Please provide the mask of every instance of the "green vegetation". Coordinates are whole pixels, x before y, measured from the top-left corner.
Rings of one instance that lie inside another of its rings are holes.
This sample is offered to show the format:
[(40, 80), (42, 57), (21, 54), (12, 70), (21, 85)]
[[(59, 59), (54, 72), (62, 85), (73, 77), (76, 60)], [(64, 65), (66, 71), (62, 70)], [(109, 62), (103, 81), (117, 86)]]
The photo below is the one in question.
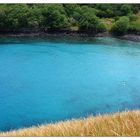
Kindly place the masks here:
[(81, 32), (87, 33), (94, 34), (107, 31), (112, 33), (113, 34), (118, 35), (122, 35), (126, 33), (133, 32), (139, 32), (140, 30), (140, 5), (138, 4), (0, 4), (0, 33), (6, 33), (11, 32), (9, 33), (26, 32), (26, 31), (33, 32), (40, 32), (38, 31), (45, 32), (54, 32), (58, 31)]
[(105, 25), (99, 21), (99, 18), (93, 13), (92, 12), (90, 9), (89, 11), (87, 7), (87, 10), (80, 15), (79, 22), (79, 27), (80, 31), (83, 31), (93, 33), (102, 32), (106, 31)]
[(131, 21), (131, 27), (137, 31), (140, 31), (140, 12), (136, 15), (134, 16), (136, 16), (136, 20)]
[(127, 17), (121, 17), (120, 19), (116, 21), (114, 25), (112, 26), (111, 31), (115, 34), (120, 35), (124, 34), (128, 31), (129, 27), (129, 18)]

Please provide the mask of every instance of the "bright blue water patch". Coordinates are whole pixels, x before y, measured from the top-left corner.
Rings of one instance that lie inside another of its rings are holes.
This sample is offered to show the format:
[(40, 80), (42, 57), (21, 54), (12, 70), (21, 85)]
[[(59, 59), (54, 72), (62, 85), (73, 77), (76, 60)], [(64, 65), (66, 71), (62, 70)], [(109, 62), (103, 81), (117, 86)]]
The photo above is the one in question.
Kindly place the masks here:
[(103, 38), (93, 39), (83, 38), (79, 40), (73, 40), (47, 39), (27, 39), (23, 38), (19, 39), (13, 39), (0, 39), (0, 50), (0, 130), (3, 131), (25, 127), (62, 120), (87, 116), (87, 115), (91, 114), (95, 115), (99, 113), (107, 113), (125, 110), (126, 109), (140, 109), (140, 43), (138, 43), (110, 38)]

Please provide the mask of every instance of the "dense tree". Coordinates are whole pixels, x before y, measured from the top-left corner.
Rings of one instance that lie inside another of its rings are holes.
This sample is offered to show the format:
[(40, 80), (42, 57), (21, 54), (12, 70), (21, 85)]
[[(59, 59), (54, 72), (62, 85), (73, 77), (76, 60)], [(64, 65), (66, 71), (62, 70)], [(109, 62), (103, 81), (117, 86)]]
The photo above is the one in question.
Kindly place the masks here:
[(0, 9), (0, 30), (4, 29), (5, 28), (5, 24), (6, 14), (4, 10), (2, 9)]
[(113, 26), (112, 29), (112, 33), (118, 35), (122, 35), (126, 33), (128, 31), (129, 27), (129, 18), (127, 17), (122, 17), (117, 21), (116, 22)]
[(58, 5), (50, 5), (46, 7), (47, 8), (42, 11), (42, 12), (44, 19), (44, 26), (48, 28), (50, 30), (57, 30), (68, 27), (68, 18), (66, 16), (64, 9), (60, 4), (60, 6)]
[(89, 32), (94, 33), (105, 31), (105, 27), (99, 20), (97, 16), (89, 11), (90, 12), (86, 12), (81, 15), (79, 21), (79, 26), (81, 31), (85, 31)]
[(122, 4), (120, 11), (121, 9), (121, 15), (127, 15), (131, 13), (132, 13), (132, 9), (131, 5), (125, 4), (123, 6)]
[(28, 27), (31, 28), (38, 28), (42, 26), (43, 20), (44, 19), (42, 14), (41, 9), (36, 6), (31, 6), (31, 8), (28, 13)]
[[(0, 4), (0, 32), (14, 32), (21, 31), (27, 29), (35, 31), (35, 30), (50, 31), (71, 30), (73, 26), (74, 27), (75, 27), (81, 31), (85, 31), (93, 33), (102, 32), (106, 30), (104, 23), (106, 22), (101, 22), (102, 20), (100, 19), (105, 19), (109, 18), (116, 21), (115, 25), (113, 26), (112, 31), (115, 32), (116, 28), (119, 28), (119, 24), (120, 24), (124, 25), (122, 23), (126, 24), (126, 22), (123, 22), (121, 18), (119, 17), (126, 16), (129, 18), (130, 22), (133, 22), (137, 20), (136, 12), (137, 14), (140, 10), (140, 5), (136, 4), (83, 4)], [(137, 21), (135, 25), (134, 23), (133, 26), (130, 27), (134, 29), (135, 28), (134, 26), (139, 26), (139, 22)], [(140, 29), (138, 27), (135, 29)]]

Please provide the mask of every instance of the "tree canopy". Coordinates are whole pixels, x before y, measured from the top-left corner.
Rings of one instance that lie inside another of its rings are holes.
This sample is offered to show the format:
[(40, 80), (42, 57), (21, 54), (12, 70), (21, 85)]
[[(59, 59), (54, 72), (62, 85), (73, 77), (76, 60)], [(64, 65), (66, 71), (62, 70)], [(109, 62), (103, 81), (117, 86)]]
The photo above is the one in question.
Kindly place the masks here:
[[(0, 32), (17, 32), (22, 30), (23, 29), (39, 30), (44, 31), (53, 31), (58, 30), (56, 31), (65, 30), (71, 30), (73, 26), (74, 27), (78, 27), (77, 28), (80, 32), (86, 31), (89, 33), (95, 33), (107, 31), (105, 23), (101, 20), (110, 18), (115, 21), (115, 22), (112, 28), (112, 32), (116, 33), (116, 29), (120, 33), (122, 29), (125, 32), (125, 30), (121, 28), (123, 28), (123, 26), (128, 24), (126, 22), (134, 21), (136, 20), (136, 16), (135, 15), (139, 12), (140, 8), (140, 5), (136, 4), (0, 4)], [(125, 16), (130, 20), (127, 20), (120, 17)]]

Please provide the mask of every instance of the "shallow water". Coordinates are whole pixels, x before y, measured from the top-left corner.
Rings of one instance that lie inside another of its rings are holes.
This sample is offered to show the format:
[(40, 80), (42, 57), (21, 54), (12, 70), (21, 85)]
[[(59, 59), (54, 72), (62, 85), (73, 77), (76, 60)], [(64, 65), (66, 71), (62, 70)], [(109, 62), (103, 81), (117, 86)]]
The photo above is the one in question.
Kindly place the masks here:
[(108, 113), (130, 109), (140, 109), (140, 43), (110, 38), (99, 38), (95, 39), (89, 38), (77, 38), (79, 39), (63, 38), (46, 37), (44, 38), (1, 38), (0, 41), (0, 130), (3, 131), (25, 127), (62, 120), (87, 116), (91, 114), (95, 115), (101, 113)]

